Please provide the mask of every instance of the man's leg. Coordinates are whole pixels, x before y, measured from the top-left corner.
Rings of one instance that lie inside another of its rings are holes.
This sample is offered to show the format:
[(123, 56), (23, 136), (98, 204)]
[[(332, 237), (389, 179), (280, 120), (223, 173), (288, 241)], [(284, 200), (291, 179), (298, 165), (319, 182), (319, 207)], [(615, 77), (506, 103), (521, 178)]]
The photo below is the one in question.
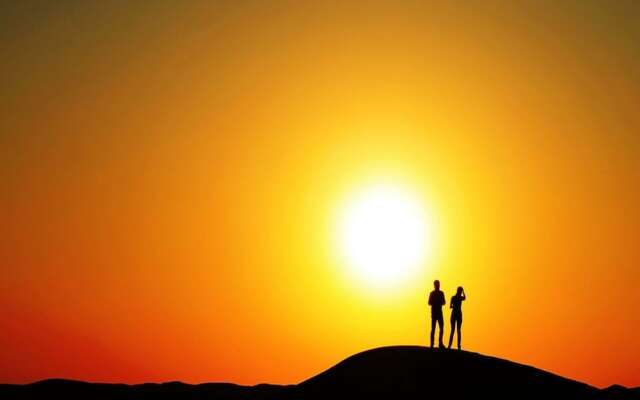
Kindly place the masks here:
[(443, 328), (444, 326), (443, 317), (441, 314), (438, 318), (439, 332), (439, 346), (440, 348), (444, 348), (445, 347), (443, 341)]
[(434, 341), (434, 337), (436, 320), (432, 315), (431, 319), (431, 323), (430, 340), (430, 347), (433, 348)]

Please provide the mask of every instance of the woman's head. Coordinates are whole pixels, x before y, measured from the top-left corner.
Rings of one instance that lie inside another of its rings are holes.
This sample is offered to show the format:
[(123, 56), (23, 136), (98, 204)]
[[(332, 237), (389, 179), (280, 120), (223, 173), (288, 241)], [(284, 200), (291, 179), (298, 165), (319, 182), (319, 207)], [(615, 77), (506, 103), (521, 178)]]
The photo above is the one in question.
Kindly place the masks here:
[(460, 285), (457, 289), (456, 295), (459, 296), (461, 296), (463, 291), (463, 287), (461, 286)]

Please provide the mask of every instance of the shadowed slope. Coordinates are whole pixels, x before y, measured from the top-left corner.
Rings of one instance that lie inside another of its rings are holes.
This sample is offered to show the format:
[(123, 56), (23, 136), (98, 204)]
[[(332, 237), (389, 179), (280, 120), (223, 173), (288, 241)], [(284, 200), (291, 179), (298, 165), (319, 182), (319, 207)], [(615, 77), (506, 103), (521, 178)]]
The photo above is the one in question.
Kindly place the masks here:
[(125, 385), (121, 384), (98, 384), (61, 380), (48, 380), (26, 385), (0, 385), (0, 397), (4, 399), (156, 399), (325, 399), (386, 397), (392, 399), (438, 399), (503, 398), (536, 399), (550, 398), (567, 399), (640, 399), (639, 389), (629, 389), (616, 385), (602, 390), (531, 367), (492, 357), (464, 351), (431, 349), (417, 346), (396, 346), (369, 350), (350, 357), (324, 372), (297, 385), (282, 386), (272, 385), (243, 386), (226, 383), (212, 383), (197, 385), (189, 385), (178, 382), (159, 384)]
[(585, 384), (567, 379), (535, 368), (500, 359), (463, 351), (432, 349), (415, 346), (397, 346), (375, 349), (354, 355), (326, 371), (302, 383), (296, 388), (301, 394), (327, 398), (341, 396), (353, 397), (371, 395), (387, 395), (396, 398), (434, 398), (451, 399), (489, 397), (540, 398), (550, 395), (571, 398), (600, 398), (601, 391)]

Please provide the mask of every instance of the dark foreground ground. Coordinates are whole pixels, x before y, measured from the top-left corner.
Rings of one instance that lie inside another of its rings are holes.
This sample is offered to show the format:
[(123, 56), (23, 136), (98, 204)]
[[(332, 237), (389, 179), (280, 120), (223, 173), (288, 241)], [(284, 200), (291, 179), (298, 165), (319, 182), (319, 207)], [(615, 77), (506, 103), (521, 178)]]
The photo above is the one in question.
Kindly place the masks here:
[(431, 349), (417, 346), (397, 346), (374, 349), (354, 355), (322, 373), (296, 385), (271, 385), (243, 386), (226, 383), (212, 383), (191, 385), (175, 382), (156, 384), (127, 385), (121, 384), (100, 384), (54, 379), (23, 385), (0, 385), (0, 399), (250, 399), (366, 399), (371, 398), (408, 399), (439, 399), (443, 400), (466, 399), (640, 399), (640, 388), (630, 389), (619, 386), (599, 389), (531, 367), (500, 359), (464, 351)]

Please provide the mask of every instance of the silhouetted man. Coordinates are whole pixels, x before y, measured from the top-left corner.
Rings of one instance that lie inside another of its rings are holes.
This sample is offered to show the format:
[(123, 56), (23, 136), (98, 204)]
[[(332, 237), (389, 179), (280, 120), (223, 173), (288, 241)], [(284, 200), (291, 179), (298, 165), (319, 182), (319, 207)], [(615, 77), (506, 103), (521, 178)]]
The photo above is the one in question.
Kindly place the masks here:
[(442, 308), (446, 302), (444, 293), (440, 289), (440, 284), (439, 280), (434, 280), (434, 290), (430, 292), (428, 303), (431, 308), (431, 322), (430, 345), (433, 349), (434, 341), (435, 326), (437, 321), (439, 327), (439, 347), (444, 349), (443, 336), (443, 327), (444, 325)]

